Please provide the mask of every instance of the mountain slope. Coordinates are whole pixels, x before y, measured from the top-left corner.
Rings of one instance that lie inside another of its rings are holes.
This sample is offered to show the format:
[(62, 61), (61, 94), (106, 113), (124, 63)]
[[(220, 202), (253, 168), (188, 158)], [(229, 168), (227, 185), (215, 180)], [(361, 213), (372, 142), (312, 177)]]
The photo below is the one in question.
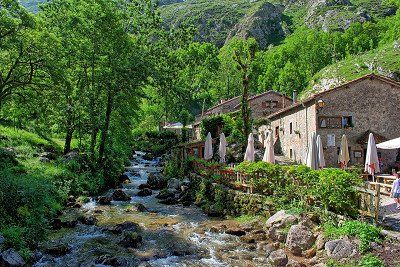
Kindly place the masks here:
[(308, 89), (303, 92), (302, 98), (306, 97), (314, 93), (323, 91), (334, 87), (345, 82), (350, 81), (366, 74), (373, 72), (387, 76), (395, 80), (400, 81), (400, 41), (395, 41), (379, 48), (369, 51), (365, 53), (342, 60), (323, 69), (315, 75)]

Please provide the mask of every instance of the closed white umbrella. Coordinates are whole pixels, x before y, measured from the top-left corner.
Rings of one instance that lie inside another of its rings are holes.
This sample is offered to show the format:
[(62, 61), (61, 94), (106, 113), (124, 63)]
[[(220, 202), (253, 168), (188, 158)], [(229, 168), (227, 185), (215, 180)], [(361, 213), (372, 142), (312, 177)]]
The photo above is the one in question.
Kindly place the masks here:
[(318, 168), (318, 153), (317, 148), (316, 137), (315, 133), (312, 133), (310, 137), (310, 141), (309, 142), (307, 156), (306, 165), (312, 169), (315, 170), (319, 169)]
[(207, 135), (205, 143), (204, 158), (205, 160), (209, 160), (212, 159), (213, 155), (212, 140), (211, 134), (210, 131)]
[(244, 161), (254, 162), (255, 158), (254, 140), (253, 134), (251, 133), (250, 133), (248, 138), (248, 142), (244, 158)]
[(269, 131), (265, 141), (264, 140), (265, 152), (263, 158), (263, 160), (264, 162), (275, 163), (274, 147), (273, 136), (272, 138), (272, 133)]
[(346, 135), (343, 135), (341, 141), (341, 145), (338, 159), (338, 163), (339, 163), (341, 168), (346, 168), (350, 160), (349, 150), (348, 147), (348, 143)]
[(226, 139), (224, 133), (221, 133), (220, 136), (219, 151), (220, 163), (225, 163), (226, 161), (226, 150), (227, 144)]
[(378, 157), (377, 149), (374, 137), (372, 133), (370, 133), (369, 136), (367, 148), (365, 166), (365, 167), (364, 171), (374, 176), (374, 174), (380, 172), (379, 162)]
[(322, 167), (323, 169), (326, 165), (324, 157), (323, 145), (322, 142), (321, 137), (319, 134), (317, 137), (317, 143), (318, 159), (318, 167), (322, 169)]

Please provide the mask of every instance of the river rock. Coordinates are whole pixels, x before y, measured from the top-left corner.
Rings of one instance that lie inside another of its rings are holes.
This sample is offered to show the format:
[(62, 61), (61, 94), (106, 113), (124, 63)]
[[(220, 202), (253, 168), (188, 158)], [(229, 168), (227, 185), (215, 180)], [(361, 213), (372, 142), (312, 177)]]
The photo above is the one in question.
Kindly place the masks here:
[(287, 234), (285, 230), (280, 228), (276, 226), (273, 226), (268, 229), (268, 234), (267, 232), (268, 237), (274, 241), (285, 242)]
[(104, 196), (100, 196), (99, 198), (98, 196), (97, 202), (101, 205), (109, 205), (111, 203), (112, 199), (112, 198)]
[(113, 200), (118, 201), (130, 201), (131, 199), (132, 198), (128, 195), (122, 190), (120, 189), (118, 189), (114, 191), (112, 195)]
[(56, 218), (52, 220), (51, 225), (52, 229), (55, 230), (59, 230), (63, 227), (61, 219), (57, 218)]
[(79, 216), (77, 220), (83, 224), (88, 225), (94, 225), (96, 224), (98, 220), (93, 216)]
[(125, 234), (123, 239), (119, 242), (119, 244), (125, 247), (136, 248), (141, 244), (142, 240), (142, 236), (141, 236), (136, 232), (130, 232)]
[(119, 182), (122, 183), (129, 183), (130, 181), (128, 174), (124, 173), (120, 175), (119, 178)]
[(58, 257), (63, 256), (67, 254), (71, 251), (71, 247), (67, 246), (69, 245), (60, 244), (59, 245), (55, 245), (47, 248), (45, 250), (46, 253), (52, 255), (50, 256)]
[(159, 201), (159, 203), (166, 205), (174, 205), (178, 203), (178, 200), (174, 197), (169, 197), (165, 199)]
[(121, 257), (114, 257), (110, 255), (106, 254), (107, 255), (102, 255), (96, 258), (95, 263), (98, 264), (115, 267), (123, 267), (128, 266), (128, 262), (125, 258)]
[(25, 261), (23, 259), (18, 253), (18, 252), (11, 248), (5, 251), (0, 254), (0, 266), (9, 267), (21, 267), (25, 265)]
[(289, 261), (286, 266), (287, 267), (306, 267), (306, 265), (295, 261), (293, 260), (289, 260)]
[(155, 197), (158, 199), (166, 199), (171, 197), (175, 197), (176, 190), (166, 189), (164, 189), (159, 192), (159, 194)]
[(77, 226), (78, 222), (77, 220), (71, 220), (69, 221), (63, 221), (62, 223), (62, 227), (67, 228), (75, 228)]
[(358, 245), (348, 239), (336, 239), (338, 240), (334, 240), (326, 242), (325, 247), (326, 252), (328, 256), (328, 257), (339, 260), (340, 259), (353, 257), (358, 254)]
[(140, 190), (137, 194), (137, 196), (142, 197), (144, 197), (152, 195), (152, 190), (147, 188)]
[(269, 260), (272, 266), (277, 267), (285, 267), (288, 262), (288, 258), (284, 250), (280, 249), (279, 250), (273, 251), (269, 256)]
[(138, 187), (139, 191), (140, 190), (147, 188), (150, 188), (150, 185), (146, 183), (142, 184), (141, 183)]
[(268, 219), (266, 223), (266, 227), (269, 228), (273, 226), (279, 227), (283, 227), (287, 226), (292, 225), (298, 222), (298, 217), (291, 214), (289, 214), (284, 210), (282, 210), (276, 213)]
[(254, 237), (254, 236), (248, 234), (243, 236), (242, 237), (241, 235), (240, 240), (245, 243), (252, 244), (256, 243), (256, 241)]
[(118, 224), (114, 226), (110, 227), (105, 230), (107, 230), (115, 234), (121, 234), (122, 232), (127, 231), (135, 232), (139, 229), (139, 225), (133, 222), (123, 222), (125, 223)]
[(0, 234), (0, 245), (1, 245), (5, 242), (5, 238)]
[(180, 190), (180, 188), (182, 184), (182, 183), (179, 179), (173, 178), (169, 180), (168, 183), (167, 187), (170, 189)]
[(228, 234), (236, 236), (244, 236), (246, 233), (243, 229), (239, 228), (234, 227), (236, 228), (230, 228), (225, 231), (226, 234)]
[(289, 230), (286, 241), (286, 247), (295, 255), (301, 255), (303, 251), (310, 249), (313, 245), (316, 239), (314, 235), (309, 228), (306, 227), (302, 225), (293, 225)]
[(168, 182), (167, 183), (167, 179), (163, 176), (159, 174), (150, 173), (148, 176), (148, 178), (147, 182), (149, 185), (151, 189), (161, 189), (166, 187)]
[(317, 250), (323, 250), (325, 246), (326, 240), (323, 234), (322, 233), (318, 235), (316, 239), (315, 244)]
[(139, 267), (151, 267), (151, 265), (146, 261), (141, 262), (138, 266)]

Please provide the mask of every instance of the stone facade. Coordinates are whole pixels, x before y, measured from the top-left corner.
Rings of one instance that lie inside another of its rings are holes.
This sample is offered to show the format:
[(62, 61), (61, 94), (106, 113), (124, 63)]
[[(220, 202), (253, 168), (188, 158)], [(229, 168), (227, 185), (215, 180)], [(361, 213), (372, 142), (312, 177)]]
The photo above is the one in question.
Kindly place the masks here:
[[(400, 136), (400, 119), (398, 110), (400, 106), (400, 84), (381, 76), (371, 74), (330, 90), (315, 95), (304, 101), (269, 116), (271, 123), (271, 128), (274, 132), (275, 138), (275, 146), (285, 156), (301, 163), (305, 162), (310, 133), (315, 132), (321, 136), (324, 148), (324, 152), (327, 165), (331, 167), (337, 167), (338, 155), (342, 134), (347, 135), (350, 151), (350, 165), (363, 165), (366, 148), (366, 144), (360, 140), (366, 133), (370, 131), (387, 139), (392, 139)], [(378, 150), (384, 169), (389, 168), (396, 160), (397, 151), (389, 150)], [(318, 108), (318, 101), (325, 103), (324, 108)]]
[[(249, 108), (251, 109), (252, 118), (255, 119), (263, 118), (284, 108), (289, 107), (292, 103), (292, 99), (289, 98), (277, 92), (271, 90), (254, 96), (248, 99)], [(193, 139), (198, 140), (201, 138), (200, 125), (201, 120), (206, 117), (217, 115), (226, 114), (231, 112), (240, 111), (241, 107), (241, 99), (239, 96), (229, 100), (223, 101), (219, 104), (205, 111), (203, 116), (198, 116), (193, 126)]]

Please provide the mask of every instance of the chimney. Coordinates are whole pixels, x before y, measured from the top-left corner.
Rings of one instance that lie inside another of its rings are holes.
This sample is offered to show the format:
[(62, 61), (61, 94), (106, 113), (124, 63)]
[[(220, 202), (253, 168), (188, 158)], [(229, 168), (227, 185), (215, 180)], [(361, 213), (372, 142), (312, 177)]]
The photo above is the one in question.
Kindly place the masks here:
[(297, 92), (295, 89), (293, 92), (293, 98), (292, 96), (293, 104), (295, 104), (297, 103)]

